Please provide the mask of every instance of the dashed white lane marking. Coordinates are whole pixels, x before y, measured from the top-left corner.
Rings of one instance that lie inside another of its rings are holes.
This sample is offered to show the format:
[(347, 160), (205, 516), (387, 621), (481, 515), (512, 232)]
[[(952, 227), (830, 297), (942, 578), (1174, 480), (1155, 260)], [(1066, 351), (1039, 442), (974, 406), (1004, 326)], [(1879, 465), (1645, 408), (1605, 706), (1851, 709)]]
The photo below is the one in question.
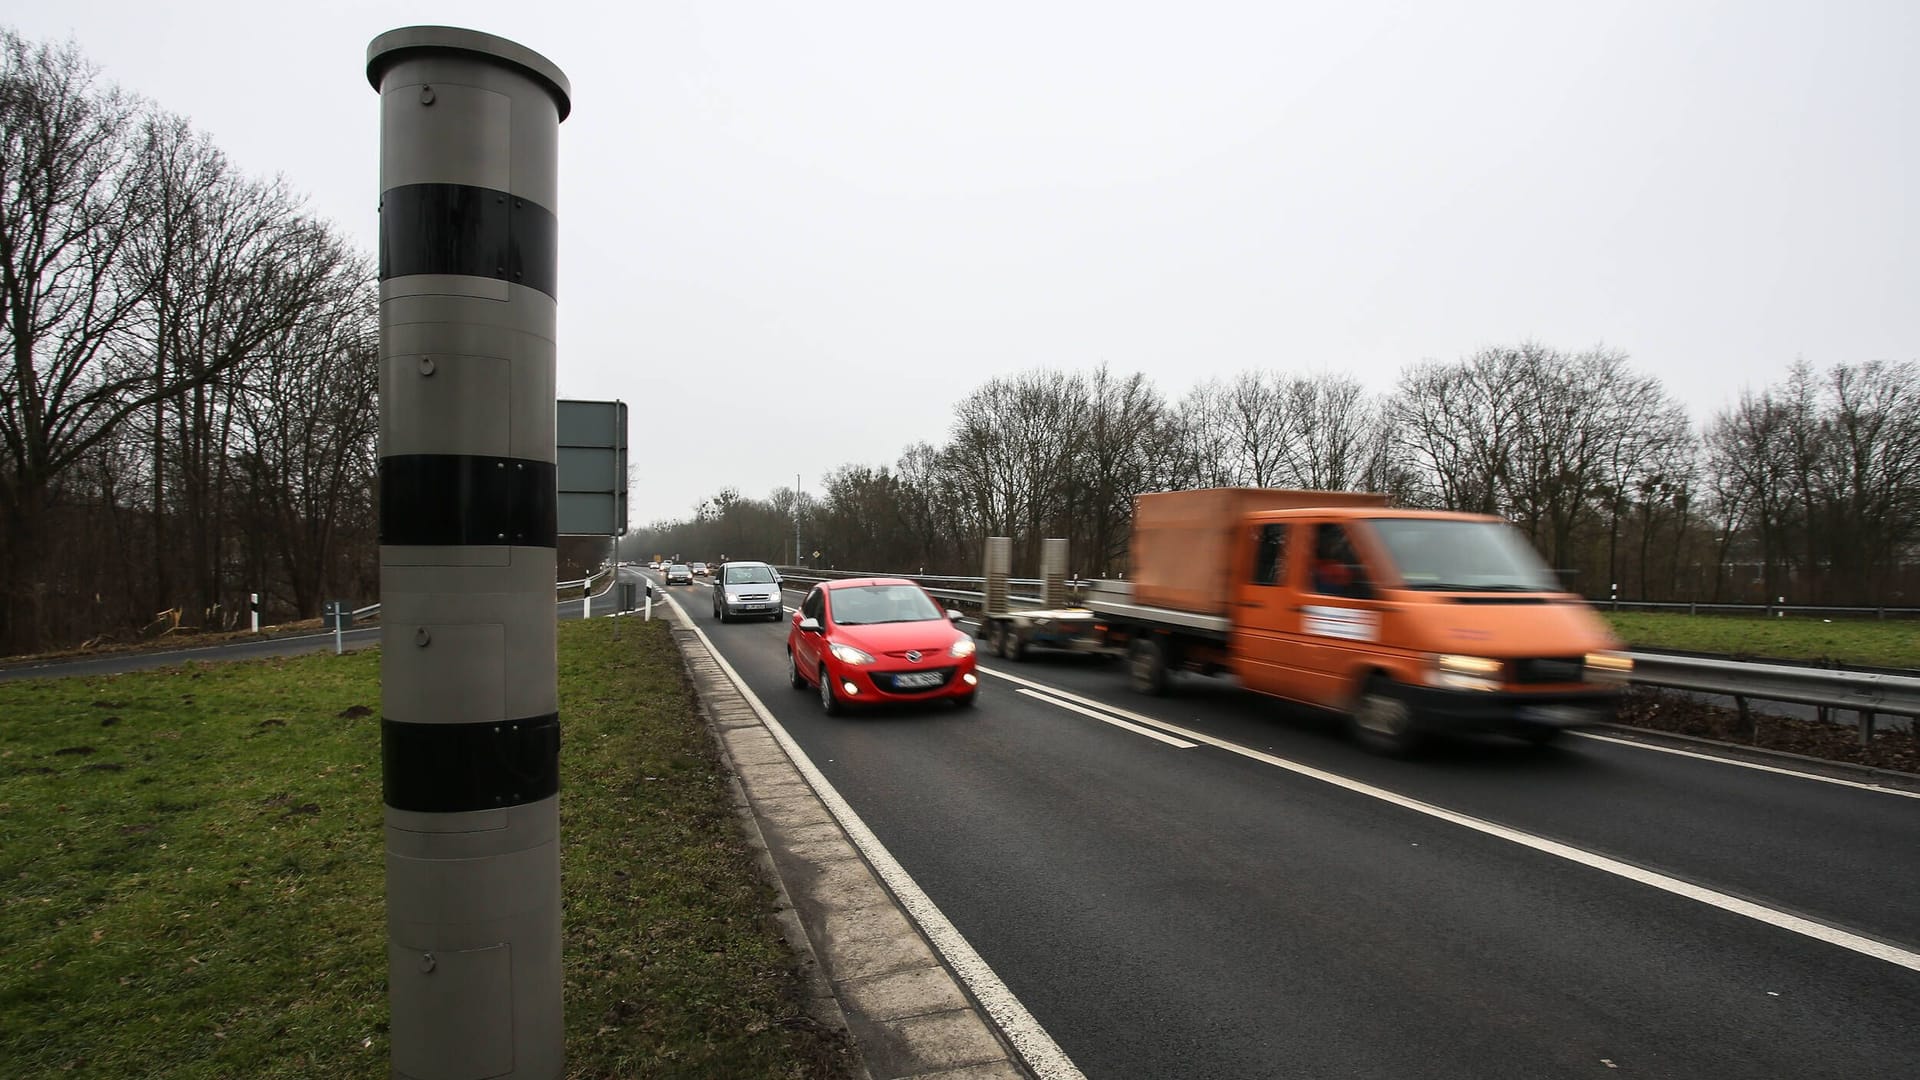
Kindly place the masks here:
[(1020, 688), (1017, 692), (1063, 709), (1077, 713), (1181, 749), (1195, 748), (1198, 744), (1174, 737), (1141, 725), (1096, 711), (1086, 707), (1026, 688)]
[(1692, 758), (1737, 767), (1789, 776), (1802, 779), (1913, 799), (1920, 799), (1920, 792), (1882, 786), (1807, 772), (1648, 743), (1590, 732), (1571, 732), (1580, 737), (1650, 751)]
[(977, 952), (910, 876), (815, 765), (677, 601), (670, 596), (666, 600), (705, 645), (715, 661), (747, 701), (870, 864), (1017, 1050), (1039, 1080), (1085, 1080), (1084, 1075)]
[(1109, 710), (1120, 716), (1281, 769), (1528, 848), (1883, 961), (1920, 972), (1920, 953), (1766, 906), (1563, 843), (1447, 809), (1327, 771), (1265, 753), (1177, 725), (1115, 707), (982, 666), (980, 672), (1073, 701)]

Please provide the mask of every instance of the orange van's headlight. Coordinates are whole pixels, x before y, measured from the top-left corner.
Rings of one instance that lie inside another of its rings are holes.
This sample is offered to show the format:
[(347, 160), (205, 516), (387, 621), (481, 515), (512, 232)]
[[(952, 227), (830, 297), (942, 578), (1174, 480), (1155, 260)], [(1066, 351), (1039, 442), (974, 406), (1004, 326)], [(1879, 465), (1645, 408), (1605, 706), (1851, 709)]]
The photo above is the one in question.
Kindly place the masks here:
[(1633, 658), (1622, 653), (1611, 651), (1588, 653), (1584, 659), (1585, 676), (1589, 681), (1623, 683), (1630, 680), (1634, 669)]
[(1442, 654), (1434, 657), (1434, 667), (1428, 672), (1428, 682), (1433, 686), (1451, 689), (1474, 691), (1498, 691), (1503, 683), (1504, 661), (1489, 658), (1463, 655)]

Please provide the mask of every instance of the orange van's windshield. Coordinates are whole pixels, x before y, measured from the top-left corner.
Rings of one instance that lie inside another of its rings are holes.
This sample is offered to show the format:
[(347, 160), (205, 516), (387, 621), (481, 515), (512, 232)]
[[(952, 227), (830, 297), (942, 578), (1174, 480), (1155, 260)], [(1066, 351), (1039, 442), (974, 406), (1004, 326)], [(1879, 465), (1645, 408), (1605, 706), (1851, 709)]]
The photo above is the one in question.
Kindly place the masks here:
[(1432, 591), (1561, 592), (1565, 589), (1518, 530), (1501, 523), (1430, 518), (1369, 519), (1369, 524), (1388, 551), (1406, 588)]

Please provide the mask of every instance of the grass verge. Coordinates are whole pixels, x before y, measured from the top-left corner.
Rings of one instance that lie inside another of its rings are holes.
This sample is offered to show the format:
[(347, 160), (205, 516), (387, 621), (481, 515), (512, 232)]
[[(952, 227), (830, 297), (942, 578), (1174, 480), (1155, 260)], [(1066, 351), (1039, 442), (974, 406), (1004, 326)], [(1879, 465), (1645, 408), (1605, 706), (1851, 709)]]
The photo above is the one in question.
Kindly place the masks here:
[(1630, 647), (1717, 654), (1740, 660), (1780, 659), (1830, 663), (1845, 666), (1920, 668), (1920, 622), (1912, 620), (1847, 620), (1831, 622), (1803, 617), (1774, 618), (1607, 611), (1601, 613)]
[[(199, 664), (123, 676), (0, 683), (0, 1013), (0, 1073), (8, 1076), (381, 1077), (388, 1075), (377, 650), (240, 663)], [(837, 1037), (805, 1020), (792, 957), (771, 923), (772, 893), (759, 877), (729, 805), (725, 781), (664, 624), (627, 622), (617, 644), (606, 621), (561, 624), (562, 808), (569, 1077), (806, 1078), (843, 1075), (849, 1054)]]

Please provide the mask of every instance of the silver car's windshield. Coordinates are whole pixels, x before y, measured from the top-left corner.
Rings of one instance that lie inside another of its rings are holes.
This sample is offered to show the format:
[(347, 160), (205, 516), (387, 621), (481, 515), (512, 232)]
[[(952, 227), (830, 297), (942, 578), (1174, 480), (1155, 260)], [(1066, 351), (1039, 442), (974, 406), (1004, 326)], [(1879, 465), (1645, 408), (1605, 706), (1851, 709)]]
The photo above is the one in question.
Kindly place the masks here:
[(770, 567), (762, 565), (758, 566), (751, 565), (745, 566), (728, 565), (723, 568), (723, 581), (728, 584), (770, 583), (776, 580)]
[(1369, 524), (1386, 547), (1406, 588), (1432, 591), (1493, 592), (1562, 592), (1564, 588), (1524, 537), (1510, 525), (1488, 521), (1425, 518), (1370, 519)]
[(894, 622), (915, 622), (944, 619), (944, 614), (919, 587), (908, 585), (879, 585), (833, 589), (828, 596), (833, 621), (840, 625), (859, 625)]

